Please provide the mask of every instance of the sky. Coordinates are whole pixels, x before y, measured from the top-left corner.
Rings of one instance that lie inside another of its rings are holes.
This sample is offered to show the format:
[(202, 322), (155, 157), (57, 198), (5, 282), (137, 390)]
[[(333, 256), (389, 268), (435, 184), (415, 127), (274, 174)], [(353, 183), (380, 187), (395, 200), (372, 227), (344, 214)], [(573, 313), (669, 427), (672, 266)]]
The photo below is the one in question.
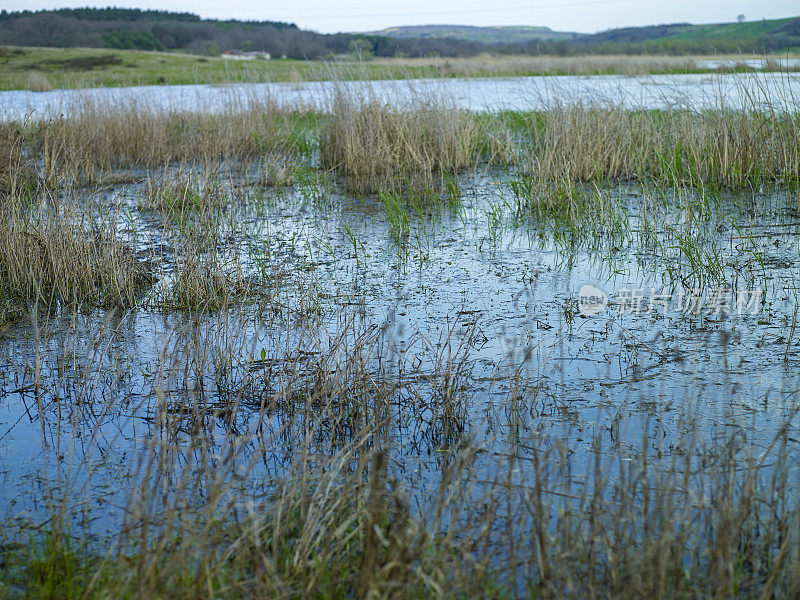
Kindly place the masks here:
[(389, 3), (372, 0), (292, 0), (285, 2), (246, 0), (175, 0), (171, 1), (151, 0), (109, 0), (97, 3), (85, 0), (73, 1), (67, 0), (55, 1), (3, 0), (0, 7), (13, 10), (115, 5), (122, 7), (192, 12), (207, 18), (285, 21), (295, 23), (300, 27), (326, 33), (345, 31), (370, 31), (392, 26), (429, 24), (490, 25), (521, 25), (544, 26), (563, 31), (595, 32), (617, 27), (679, 22), (704, 23), (733, 21), (742, 13), (748, 20), (800, 16), (800, 6), (797, 0), (566, 0), (559, 2), (555, 0), (407, 0), (403, 2)]

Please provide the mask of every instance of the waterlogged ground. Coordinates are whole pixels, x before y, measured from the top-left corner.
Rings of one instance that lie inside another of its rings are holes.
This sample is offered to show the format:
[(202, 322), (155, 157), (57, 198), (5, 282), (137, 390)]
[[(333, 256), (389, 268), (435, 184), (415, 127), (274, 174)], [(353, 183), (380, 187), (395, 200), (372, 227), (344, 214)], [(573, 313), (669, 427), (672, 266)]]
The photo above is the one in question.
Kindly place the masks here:
[(234, 106), (243, 108), (268, 99), (282, 105), (326, 109), (338, 90), (348, 95), (372, 94), (376, 98), (395, 103), (414, 103), (429, 97), (448, 97), (457, 108), (475, 111), (518, 110), (539, 110), (561, 104), (610, 105), (639, 109), (674, 108), (678, 107), (693, 110), (726, 108), (735, 110), (755, 108), (780, 111), (795, 106), (800, 94), (800, 76), (794, 73), (706, 74), (629, 76), (609, 75), (580, 77), (568, 76), (552, 76), (464, 79), (435, 79), (407, 81), (353, 81), (212, 85), (154, 86), (65, 90), (34, 92), (21, 90), (0, 92), (0, 120), (19, 120), (70, 116), (90, 102), (100, 105), (133, 105), (152, 110), (203, 110), (211, 112), (226, 112)]
[[(751, 449), (766, 449), (779, 426), (794, 417), (800, 383), (800, 333), (795, 334), (800, 223), (797, 196), (778, 191), (709, 197), (697, 191), (620, 186), (595, 190), (617, 213), (604, 226), (571, 231), (522, 211), (509, 183), (519, 176), (511, 172), (482, 172), (460, 176), (445, 202), (418, 210), (405, 204), (405, 220), (390, 216), (386, 197), (350, 197), (334, 182), (309, 181), (281, 189), (252, 186), (253, 172), (222, 169), (229, 194), (208, 232), (223, 263), (248, 290), (241, 305), (210, 313), (168, 309), (158, 304), (182, 259), (175, 232), (200, 227), (204, 218), (191, 212), (180, 217), (140, 208), (145, 181), (83, 192), (76, 198), (101, 218), (117, 213), (117, 230), (161, 278), (136, 309), (124, 312), (66, 310), (35, 326), (18, 322), (0, 344), (0, 511), (4, 517), (38, 522), (48, 517), (47, 497), (68, 497), (77, 524), (96, 534), (117, 531), (128, 509), (130, 483), (166, 460), (178, 473), (188, 455), (230, 471), (230, 480), (251, 495), (282, 476), (303, 436), (312, 435), (321, 455), (347, 443), (356, 425), (322, 410), (300, 418), (291, 398), (259, 418), (259, 412), (277, 382), (293, 378), (297, 386), (313, 387), (323, 367), (329, 377), (348, 377), (343, 357), (363, 355), (370, 378), (402, 378), (413, 383), (396, 390), (395, 402), (387, 404), (392, 471), (419, 497), (438, 478), (451, 450), (471, 444), (476, 450), (476, 481), (493, 481), (509, 453), (524, 461), (529, 448), (564, 442), (576, 477), (582, 477), (593, 460), (596, 440), (647, 450), (655, 463), (679, 456), (689, 430), (707, 442), (736, 433)], [(166, 436), (178, 444), (173, 454), (157, 449)], [(509, 475), (525, 486), (525, 469)], [(342, 396), (340, 413), (350, 409)]]

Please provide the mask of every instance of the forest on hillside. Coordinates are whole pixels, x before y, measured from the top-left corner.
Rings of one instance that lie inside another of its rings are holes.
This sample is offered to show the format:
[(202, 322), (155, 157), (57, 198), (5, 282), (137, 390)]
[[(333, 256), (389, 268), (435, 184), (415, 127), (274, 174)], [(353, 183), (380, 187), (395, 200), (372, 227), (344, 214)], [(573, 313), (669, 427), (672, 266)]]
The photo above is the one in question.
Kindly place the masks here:
[(293, 24), (271, 21), (223, 21), (203, 19), (194, 14), (132, 9), (107, 8), (103, 9), (68, 9), (32, 12), (0, 12), (0, 45), (60, 47), (97, 47), (115, 49), (178, 50), (196, 54), (211, 55), (234, 50), (269, 52), (275, 56), (286, 56), (292, 58), (317, 58), (349, 52), (372, 56), (419, 55), (470, 56), (486, 50), (486, 46), (479, 43), (452, 39), (398, 40), (385, 37), (348, 34), (323, 34), (302, 30)]
[(84, 8), (38, 11), (0, 12), (0, 46), (88, 47), (169, 51), (178, 51), (203, 55), (213, 55), (228, 51), (260, 51), (291, 58), (322, 58), (349, 53), (363, 57), (424, 56), (464, 57), (486, 52), (508, 54), (541, 54), (565, 56), (587, 54), (691, 54), (777, 51), (800, 47), (800, 18), (740, 24), (721, 24), (717, 26), (696, 26), (685, 23), (616, 29), (591, 35), (579, 35), (571, 39), (551, 40), (536, 39), (527, 42), (489, 44), (467, 39), (426, 37), (404, 38), (349, 33), (325, 34), (300, 29), (294, 24), (276, 21), (249, 21), (204, 19), (191, 13), (115, 8), (96, 9)]

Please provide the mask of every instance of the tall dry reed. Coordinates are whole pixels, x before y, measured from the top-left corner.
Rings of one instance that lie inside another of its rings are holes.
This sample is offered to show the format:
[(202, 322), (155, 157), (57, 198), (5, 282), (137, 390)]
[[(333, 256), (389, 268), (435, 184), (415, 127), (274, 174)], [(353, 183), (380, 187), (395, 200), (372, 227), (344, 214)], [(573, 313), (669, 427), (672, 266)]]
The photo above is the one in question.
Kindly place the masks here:
[(630, 76), (660, 73), (693, 71), (697, 69), (696, 61), (707, 57), (645, 56), (617, 55), (595, 55), (564, 57), (545, 55), (503, 55), (481, 54), (473, 57), (455, 58), (428, 57), (420, 58), (377, 59), (371, 63), (397, 69), (403, 67), (414, 73), (420, 71), (427, 77), (464, 77), (558, 75), (578, 75), (617, 74)]
[(606, 179), (632, 179), (707, 186), (714, 188), (769, 184), (797, 185), (800, 180), (800, 113), (774, 113), (713, 110), (699, 113), (686, 110), (629, 110), (613, 107), (559, 106), (525, 117), (513, 116), (514, 120), (526, 130), (528, 139), (527, 160), (532, 171), (547, 180), (598, 181)]
[[(360, 193), (401, 187), (404, 181), (423, 188), (435, 185), (443, 173), (469, 169), (481, 164), (507, 164), (519, 161), (545, 179), (579, 181), (614, 179), (642, 179), (716, 187), (771, 184), (796, 185), (800, 177), (800, 111), (789, 87), (765, 87), (732, 89), (745, 98), (746, 110), (728, 108), (723, 101), (710, 109), (624, 107), (611, 103), (589, 105), (565, 91), (558, 101), (544, 101), (544, 108), (534, 112), (508, 112), (501, 115), (477, 115), (455, 108), (445, 95), (415, 91), (413, 86), (383, 95), (370, 86), (356, 90), (337, 85), (325, 110), (291, 110), (268, 100), (251, 99), (246, 104), (233, 94), (225, 111), (218, 114), (153, 109), (142, 102), (113, 107), (86, 99), (69, 117), (25, 123), (6, 123), (0, 126), (0, 180), (6, 189), (13, 183), (39, 181), (54, 185), (99, 182), (111, 169), (160, 169), (177, 162), (266, 159), (294, 154), (342, 174), (349, 185)], [(32, 177), (20, 177), (22, 165)]]
[(349, 184), (360, 192), (372, 192), (382, 189), (395, 189), (406, 181), (417, 187), (433, 186), (439, 174), (473, 168), (482, 162), (506, 164), (512, 159), (514, 146), (508, 132), (499, 124), (480, 120), (474, 115), (455, 108), (440, 98), (414, 99), (411, 104), (393, 106), (371, 93), (360, 96), (338, 92), (333, 100), (331, 115), (320, 134), (320, 156), (322, 165), (345, 175)]
[(296, 152), (299, 139), (295, 126), (305, 112), (303, 108), (283, 109), (269, 100), (252, 99), (245, 107), (238, 98), (232, 95), (223, 114), (157, 109), (144, 102), (133, 101), (119, 105), (84, 99), (70, 109), (70, 116), (17, 125), (22, 141), (21, 152), (41, 158), (41, 173), (50, 184), (91, 183), (99, 181), (104, 173), (121, 168), (158, 168), (174, 162), (196, 162), (205, 160), (248, 159), (274, 152)]

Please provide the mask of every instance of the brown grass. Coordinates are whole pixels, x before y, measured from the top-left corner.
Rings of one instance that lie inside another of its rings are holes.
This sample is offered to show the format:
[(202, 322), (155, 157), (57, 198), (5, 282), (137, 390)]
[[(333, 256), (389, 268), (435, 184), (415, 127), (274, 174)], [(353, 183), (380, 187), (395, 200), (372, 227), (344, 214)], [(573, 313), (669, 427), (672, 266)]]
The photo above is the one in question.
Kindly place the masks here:
[(34, 71), (28, 74), (26, 86), (28, 90), (36, 92), (45, 92), (50, 91), (53, 89), (52, 85), (48, 79), (44, 74)]
[(146, 267), (136, 260), (130, 247), (116, 240), (116, 227), (95, 221), (86, 213), (69, 204), (61, 204), (54, 198), (45, 198), (31, 207), (23, 199), (11, 196), (5, 199), (0, 207), (0, 280), (10, 296), (24, 301), (39, 302), (48, 305), (54, 301), (71, 304), (85, 302), (107, 306), (129, 307), (135, 305), (137, 291), (150, 280)]
[[(349, 186), (361, 194), (410, 185), (422, 189), (435, 187), (445, 173), (472, 169), (481, 164), (509, 164), (517, 161), (546, 179), (575, 181), (631, 179), (721, 187), (773, 183), (795, 185), (800, 177), (800, 113), (796, 97), (777, 98), (767, 89), (749, 92), (752, 110), (732, 110), (723, 106), (698, 112), (679, 107), (669, 110), (624, 109), (613, 105), (590, 107), (566, 96), (537, 112), (479, 116), (455, 108), (442, 96), (420, 97), (413, 92), (393, 104), (369, 87), (356, 93), (339, 88), (330, 100), (331, 113), (285, 109), (267, 100), (254, 102), (245, 109), (233, 95), (224, 114), (154, 110), (141, 103), (112, 107), (84, 101), (70, 117), (30, 123), (7, 123), (0, 126), (0, 179), (4, 188), (36, 180), (58, 187), (75, 183), (98, 183), (116, 169), (146, 168), (151, 171), (181, 162), (203, 164), (221, 160), (241, 161), (264, 160), (268, 171), (265, 183), (282, 185), (295, 179), (287, 166), (287, 156), (312, 161), (318, 156), (323, 168), (342, 174)], [(763, 101), (779, 102), (778, 109), (764, 108)], [(29, 175), (19, 175), (24, 164)]]
[(623, 55), (603, 55), (564, 57), (533, 55), (499, 55), (484, 54), (473, 57), (461, 58), (421, 58), (375, 59), (371, 62), (389, 67), (402, 67), (419, 70), (430, 69), (429, 77), (466, 77), (551, 75), (549, 74), (591, 75), (611, 73), (630, 76), (657, 73), (690, 71), (696, 69), (695, 61), (706, 57), (635, 56)]
[(433, 187), (438, 174), (473, 168), (482, 162), (506, 164), (512, 159), (514, 147), (508, 132), (498, 125), (482, 121), (466, 111), (458, 110), (435, 98), (415, 100), (412, 106), (390, 106), (373, 96), (352, 97), (338, 93), (334, 99), (332, 113), (320, 135), (320, 152), (322, 165), (345, 175), (349, 184), (360, 192), (372, 192), (382, 189), (394, 189), (405, 180), (417, 187)]
[(86, 100), (76, 107), (69, 118), (60, 118), (28, 124), (21, 128), (22, 150), (42, 159), (43, 175), (51, 185), (98, 182), (109, 171), (133, 167), (160, 168), (175, 162), (196, 162), (224, 159), (249, 159), (271, 152), (294, 152), (297, 148), (292, 143), (296, 111), (281, 109), (269, 101), (253, 101), (245, 110), (233, 99), (226, 113), (218, 115), (153, 109), (144, 103), (132, 102), (126, 105), (106, 105)]
[(800, 180), (800, 112), (785, 114), (716, 110), (699, 113), (684, 110), (666, 111), (635, 111), (616, 108), (590, 108), (577, 106), (560, 106), (528, 116), (522, 127), (528, 131), (527, 161), (532, 171), (547, 180), (598, 181), (606, 179), (634, 179), (670, 183), (680, 183), (715, 188), (777, 184), (796, 185)]

